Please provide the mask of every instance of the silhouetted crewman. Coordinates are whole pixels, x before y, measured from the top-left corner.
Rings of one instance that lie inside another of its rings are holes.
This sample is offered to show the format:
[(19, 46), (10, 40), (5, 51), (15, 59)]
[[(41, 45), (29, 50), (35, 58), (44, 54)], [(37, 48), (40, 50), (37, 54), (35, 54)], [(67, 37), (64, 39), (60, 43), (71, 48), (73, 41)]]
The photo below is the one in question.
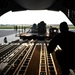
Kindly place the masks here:
[(75, 59), (74, 61), (75, 57), (75, 50), (74, 52), (75, 48), (75, 33), (70, 31), (69, 30), (68, 26), (66, 22), (62, 22), (61, 24), (60, 22), (60, 33), (59, 33), (49, 42), (49, 46), (47, 48), (49, 53), (52, 53), (58, 44), (61, 48), (62, 50), (63, 51), (57, 50), (56, 53), (56, 57), (60, 66), (61, 66), (62, 71), (63, 75), (69, 75), (69, 69), (75, 69)]
[(7, 43), (7, 37), (4, 38), (4, 43)]

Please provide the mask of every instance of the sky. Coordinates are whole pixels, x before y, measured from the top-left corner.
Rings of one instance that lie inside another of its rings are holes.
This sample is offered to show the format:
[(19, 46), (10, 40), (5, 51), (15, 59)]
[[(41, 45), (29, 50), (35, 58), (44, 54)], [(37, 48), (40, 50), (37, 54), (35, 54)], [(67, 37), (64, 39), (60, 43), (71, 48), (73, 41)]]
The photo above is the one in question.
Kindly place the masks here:
[(47, 24), (59, 24), (64, 21), (65, 21), (69, 24), (72, 24), (68, 18), (66, 17), (64, 13), (60, 11), (56, 11), (44, 10), (27, 10), (25, 11), (18, 11), (14, 12), (10, 11), (1, 16), (0, 17), (0, 24), (11, 24), (9, 25), (14, 24), (32, 24), (36, 23), (37, 24), (41, 21), (43, 21)]

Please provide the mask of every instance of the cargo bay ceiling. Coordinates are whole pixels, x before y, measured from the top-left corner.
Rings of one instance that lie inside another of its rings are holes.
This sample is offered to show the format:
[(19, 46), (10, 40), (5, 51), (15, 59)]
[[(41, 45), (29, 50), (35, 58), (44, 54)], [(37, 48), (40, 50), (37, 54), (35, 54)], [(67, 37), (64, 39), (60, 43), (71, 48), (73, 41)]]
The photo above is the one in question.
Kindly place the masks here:
[(74, 0), (0, 0), (0, 16), (1, 16), (7, 12), (9, 11), (16, 12), (14, 11), (19, 11), (32, 10), (47, 10), (58, 11), (62, 11), (68, 18), (73, 24), (74, 26), (75, 24), (75, 4)]

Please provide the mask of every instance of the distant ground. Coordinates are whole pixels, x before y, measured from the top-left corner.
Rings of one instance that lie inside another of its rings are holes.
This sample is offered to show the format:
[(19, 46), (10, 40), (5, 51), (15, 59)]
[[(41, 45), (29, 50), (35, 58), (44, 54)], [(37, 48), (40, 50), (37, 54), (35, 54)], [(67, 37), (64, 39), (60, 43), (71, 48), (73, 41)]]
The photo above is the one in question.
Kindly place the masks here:
[[(15, 26), (11, 25), (0, 25), (0, 29), (14, 29), (16, 25)], [(18, 30), (20, 28), (21, 29), (22, 28), (22, 24), (21, 26), (17, 26)], [(23, 27), (27, 28), (30, 28), (32, 26), (23, 26)]]
[[(15, 26), (11, 25), (0, 25), (0, 29), (14, 29)], [(75, 26), (73, 25), (69, 25), (70, 30), (71, 29), (75, 29)], [(59, 25), (52, 25), (51, 26), (59, 28)], [(31, 28), (31, 26), (23, 26), (23, 27), (27, 28)], [(18, 25), (17, 28), (20, 29), (18, 28), (22, 29), (22, 25), (19, 27)], [(49, 29), (50, 25), (49, 25), (47, 26)]]
[[(75, 29), (75, 26), (73, 25), (68, 25), (69, 29)], [(54, 27), (59, 28), (59, 25), (51, 25)]]

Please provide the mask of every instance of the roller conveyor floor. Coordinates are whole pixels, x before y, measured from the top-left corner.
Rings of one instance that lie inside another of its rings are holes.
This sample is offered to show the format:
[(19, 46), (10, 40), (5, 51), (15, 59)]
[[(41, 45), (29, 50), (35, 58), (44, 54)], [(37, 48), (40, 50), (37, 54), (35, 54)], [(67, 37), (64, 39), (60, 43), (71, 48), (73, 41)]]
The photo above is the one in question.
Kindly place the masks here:
[[(46, 42), (40, 42), (42, 41), (38, 42), (35, 42), (23, 43), (18, 47), (14, 50), (13, 51), (12, 53), (14, 54), (10, 60), (9, 58), (9, 62), (3, 62), (4, 65), (5, 63), (5, 67), (2, 69), (0, 69), (0, 75), (61, 75), (62, 73), (62, 72), (58, 63), (57, 62), (56, 57), (55, 59), (55, 54), (54, 53), (52, 54), (48, 54), (47, 51)], [(1, 62), (0, 64), (1, 66)]]

